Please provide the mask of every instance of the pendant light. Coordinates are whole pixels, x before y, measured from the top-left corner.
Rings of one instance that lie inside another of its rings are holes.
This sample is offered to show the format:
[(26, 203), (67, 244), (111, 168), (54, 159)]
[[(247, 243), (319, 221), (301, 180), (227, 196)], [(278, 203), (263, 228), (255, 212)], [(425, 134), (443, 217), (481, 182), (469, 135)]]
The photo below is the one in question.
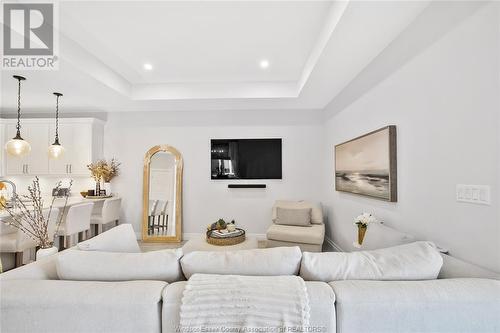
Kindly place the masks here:
[(64, 151), (64, 147), (59, 143), (58, 126), (59, 110), (59, 97), (63, 96), (63, 94), (56, 92), (52, 93), (56, 96), (56, 112), (55, 121), (56, 119), (55, 128), (55, 140), (53, 144), (49, 146), (48, 151), (49, 158), (56, 159), (63, 155)]
[(18, 81), (18, 96), (17, 107), (18, 105), (17, 112), (17, 123), (16, 127), (17, 131), (16, 136), (10, 140), (6, 143), (5, 148), (8, 154), (13, 155), (11, 156), (21, 157), (27, 154), (31, 151), (31, 147), (29, 143), (22, 138), (20, 132), (21, 127), (20, 122), (20, 111), (21, 113), (20, 105), (20, 101), (21, 81), (25, 80), (25, 77), (16, 75), (12, 76)]

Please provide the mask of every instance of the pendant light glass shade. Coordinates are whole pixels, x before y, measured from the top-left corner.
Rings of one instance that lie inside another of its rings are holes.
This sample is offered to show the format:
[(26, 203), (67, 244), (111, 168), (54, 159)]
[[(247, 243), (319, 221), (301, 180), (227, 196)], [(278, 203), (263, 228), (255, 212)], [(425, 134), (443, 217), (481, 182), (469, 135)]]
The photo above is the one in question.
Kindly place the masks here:
[(13, 76), (18, 82), (18, 94), (17, 125), (16, 127), (17, 131), (16, 136), (10, 140), (6, 143), (5, 148), (8, 154), (12, 156), (19, 157), (25, 156), (31, 151), (31, 147), (29, 143), (22, 138), (20, 132), (21, 127), (20, 122), (20, 99), (21, 81), (25, 80), (25, 78), (21, 76), (15, 75)]
[(55, 159), (57, 159), (63, 155), (65, 150), (64, 147), (59, 144), (53, 143), (55, 144), (50, 145), (48, 149), (48, 153), (50, 158)]
[(56, 119), (55, 134), (55, 140), (53, 144), (49, 146), (48, 151), (49, 158), (53, 159), (57, 159), (63, 155), (64, 153), (64, 148), (59, 142), (58, 126), (59, 110), (59, 97), (64, 96), (60, 93), (56, 92), (52, 93), (56, 96), (56, 116), (55, 121)]
[(29, 143), (21, 138), (13, 138), (6, 143), (5, 148), (8, 154), (12, 155), (13, 156), (21, 157), (26, 155), (31, 151), (31, 147)]

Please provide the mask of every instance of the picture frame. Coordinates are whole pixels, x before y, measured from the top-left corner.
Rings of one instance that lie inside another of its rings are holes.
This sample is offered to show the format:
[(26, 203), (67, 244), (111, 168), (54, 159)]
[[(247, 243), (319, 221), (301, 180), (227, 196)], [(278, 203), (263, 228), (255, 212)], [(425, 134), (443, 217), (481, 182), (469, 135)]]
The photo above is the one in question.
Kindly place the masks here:
[(397, 202), (397, 134), (395, 125), (390, 125), (370, 132), (339, 144), (335, 145), (334, 152), (334, 167), (335, 187), (336, 191), (343, 192), (365, 196), (391, 202)]

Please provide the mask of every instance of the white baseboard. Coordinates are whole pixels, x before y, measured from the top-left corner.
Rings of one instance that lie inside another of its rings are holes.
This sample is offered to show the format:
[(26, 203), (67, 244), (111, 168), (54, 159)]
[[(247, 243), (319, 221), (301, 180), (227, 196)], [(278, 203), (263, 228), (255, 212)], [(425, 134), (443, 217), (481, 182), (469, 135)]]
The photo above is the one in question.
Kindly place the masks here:
[(184, 233), (182, 234), (182, 238), (183, 242), (185, 240), (189, 240), (194, 238), (198, 238), (203, 234), (201, 233)]
[(326, 247), (329, 247), (331, 251), (340, 252), (344, 252), (341, 247), (336, 244), (333, 240), (328, 237), (325, 237), (325, 243), (327, 244)]

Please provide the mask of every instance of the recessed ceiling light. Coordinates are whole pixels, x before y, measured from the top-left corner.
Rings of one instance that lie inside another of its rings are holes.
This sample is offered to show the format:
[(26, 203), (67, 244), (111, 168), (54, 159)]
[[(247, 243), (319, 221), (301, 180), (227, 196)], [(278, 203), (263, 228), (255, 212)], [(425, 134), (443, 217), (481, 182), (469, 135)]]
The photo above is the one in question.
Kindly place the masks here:
[(264, 60), (261, 60), (259, 64), (262, 69), (264, 69), (268, 68), (270, 64), (268, 60), (266, 59), (262, 59)]
[(152, 70), (153, 68), (152, 64), (148, 63), (145, 63), (143, 66), (144, 69), (148, 71)]

